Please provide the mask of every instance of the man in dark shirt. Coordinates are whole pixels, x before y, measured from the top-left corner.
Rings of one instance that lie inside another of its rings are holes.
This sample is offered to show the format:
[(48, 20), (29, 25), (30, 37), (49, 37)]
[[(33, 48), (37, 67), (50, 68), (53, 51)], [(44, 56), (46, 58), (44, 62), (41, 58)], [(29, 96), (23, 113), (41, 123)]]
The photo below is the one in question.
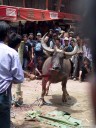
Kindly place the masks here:
[(33, 40), (34, 36), (33, 33), (29, 33), (29, 36), (27, 41), (31, 46), (32, 48), (34, 45), (35, 41)]
[(23, 40), (25, 44), (24, 45), (23, 58), (23, 69), (26, 70), (27, 70), (27, 67), (29, 60), (30, 62), (31, 56), (32, 51), (31, 50), (32, 46), (28, 41), (27, 35), (23, 35)]

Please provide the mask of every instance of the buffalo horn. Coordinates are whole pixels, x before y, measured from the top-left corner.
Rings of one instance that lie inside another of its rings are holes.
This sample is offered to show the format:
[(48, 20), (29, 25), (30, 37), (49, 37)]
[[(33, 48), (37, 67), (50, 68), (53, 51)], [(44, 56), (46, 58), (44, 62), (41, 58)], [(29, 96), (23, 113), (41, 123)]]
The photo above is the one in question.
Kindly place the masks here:
[(64, 52), (65, 55), (71, 56), (75, 55), (78, 51), (78, 45), (77, 45), (73, 48), (75, 49), (71, 52)]
[(53, 53), (54, 51), (54, 49), (52, 49), (46, 45), (46, 44), (45, 40), (44, 40), (47, 34), (47, 32), (41, 39), (41, 43), (44, 50), (50, 53)]

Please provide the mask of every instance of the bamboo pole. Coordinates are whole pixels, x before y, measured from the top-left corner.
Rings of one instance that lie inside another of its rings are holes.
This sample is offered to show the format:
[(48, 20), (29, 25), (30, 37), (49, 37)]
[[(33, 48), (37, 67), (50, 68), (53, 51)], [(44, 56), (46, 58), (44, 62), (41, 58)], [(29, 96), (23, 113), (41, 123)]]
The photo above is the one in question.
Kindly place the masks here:
[(23, 7), (25, 7), (25, 0), (23, 0)]
[(48, 10), (48, 0), (46, 0), (46, 10)]
[(62, 0), (60, 0), (58, 6), (58, 12), (60, 12), (61, 4), (62, 4)]
[(1, 5), (5, 4), (4, 3), (4, 0), (1, 0)]

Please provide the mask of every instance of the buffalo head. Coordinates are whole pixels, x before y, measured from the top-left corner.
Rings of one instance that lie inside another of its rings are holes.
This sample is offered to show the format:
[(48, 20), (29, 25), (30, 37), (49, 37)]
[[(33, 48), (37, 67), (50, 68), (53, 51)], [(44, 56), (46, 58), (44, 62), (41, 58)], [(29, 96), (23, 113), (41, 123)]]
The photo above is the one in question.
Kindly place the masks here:
[(65, 59), (70, 58), (78, 52), (78, 45), (75, 46), (73, 51), (71, 52), (65, 52), (64, 50), (58, 49), (55, 45), (55, 47), (56, 48), (52, 49), (46, 45), (46, 40), (45, 42), (46, 33), (42, 38), (41, 40), (42, 46), (44, 50), (48, 57), (50, 54), (50, 53), (53, 54), (52, 57), (52, 69), (50, 70), (62, 70), (62, 65), (64, 57)]

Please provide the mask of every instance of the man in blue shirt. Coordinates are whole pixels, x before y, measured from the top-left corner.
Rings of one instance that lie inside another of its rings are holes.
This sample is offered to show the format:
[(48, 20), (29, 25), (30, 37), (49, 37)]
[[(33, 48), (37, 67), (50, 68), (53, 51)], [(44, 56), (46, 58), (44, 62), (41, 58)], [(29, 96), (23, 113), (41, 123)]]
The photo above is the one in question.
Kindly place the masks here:
[(8, 24), (4, 22), (0, 22), (0, 128), (10, 128), (10, 115), (11, 99), (11, 87), (12, 83), (22, 83), (24, 79), (24, 76), (21, 64), (19, 58), (17, 51), (9, 47), (5, 44), (6, 40), (8, 40), (8, 33), (10, 28)]
[(69, 43), (69, 41), (68, 37), (65, 37), (64, 40), (65, 45), (64, 46), (64, 51), (68, 52), (72, 52), (73, 48), (72, 47)]

